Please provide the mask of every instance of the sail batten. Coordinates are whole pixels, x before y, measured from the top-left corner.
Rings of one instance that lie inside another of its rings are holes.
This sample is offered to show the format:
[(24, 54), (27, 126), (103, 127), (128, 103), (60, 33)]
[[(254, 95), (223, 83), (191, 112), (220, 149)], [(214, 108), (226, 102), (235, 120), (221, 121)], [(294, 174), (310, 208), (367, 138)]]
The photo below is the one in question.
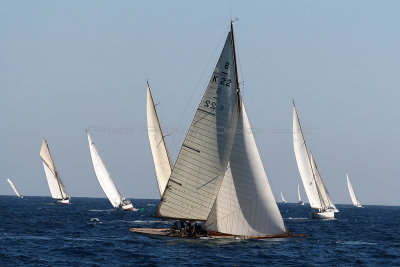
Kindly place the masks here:
[(238, 119), (238, 89), (233, 48), (232, 31), (228, 35), (222, 52), (204, 95), (200, 103), (181, 149), (158, 208), (158, 216), (163, 217), (182, 218), (190, 220), (206, 220), (209, 214), (219, 190), (227, 167)]

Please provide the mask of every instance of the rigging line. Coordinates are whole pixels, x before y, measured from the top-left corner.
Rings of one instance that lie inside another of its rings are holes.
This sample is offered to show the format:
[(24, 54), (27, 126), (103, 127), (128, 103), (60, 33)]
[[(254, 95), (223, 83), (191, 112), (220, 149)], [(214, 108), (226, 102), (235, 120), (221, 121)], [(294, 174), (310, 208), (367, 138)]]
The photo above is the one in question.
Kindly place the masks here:
[[(187, 101), (184, 109), (182, 113), (181, 117), (178, 122), (178, 126), (177, 129), (179, 129), (182, 124), (184, 117), (187, 113), (187, 111), (194, 95), (199, 88), (199, 86), (211, 62), (214, 58), (217, 51), (220, 46), (222, 41), (225, 39), (226, 35), (226, 34), (230, 28), (228, 27), (224, 32), (216, 47), (212, 53), (207, 64), (206, 65), (203, 70), (198, 81), (197, 81), (196, 85), (192, 91), (189, 101)], [(171, 142), (171, 146), (172, 148), (174, 144), (176, 139), (177, 133), (175, 136), (174, 134)]]

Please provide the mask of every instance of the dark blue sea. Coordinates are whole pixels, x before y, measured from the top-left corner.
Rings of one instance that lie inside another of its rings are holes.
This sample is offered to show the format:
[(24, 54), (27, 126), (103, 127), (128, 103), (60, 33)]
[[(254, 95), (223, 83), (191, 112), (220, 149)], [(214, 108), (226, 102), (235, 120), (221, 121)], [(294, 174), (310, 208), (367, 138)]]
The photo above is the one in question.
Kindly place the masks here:
[(50, 197), (27, 197), (22, 199), (12, 196), (0, 196), (0, 266), (142, 266), (190, 266), (194, 265), (213, 266), (263, 266), (267, 265), (290, 266), (400, 266), (400, 207), (382, 206), (367, 206), (363, 208), (354, 208), (349, 205), (337, 205), (341, 212), (335, 214), (336, 219), (324, 221), (311, 219), (308, 207), (295, 204), (278, 204), (289, 231), (296, 233), (309, 234), (307, 238), (294, 238), (277, 241), (265, 240), (210, 240), (158, 239), (132, 233), (127, 230), (131, 227), (163, 227), (172, 225), (172, 221), (165, 221), (153, 217), (159, 200), (133, 200), (135, 207), (144, 209), (136, 212), (123, 212), (112, 209), (107, 199), (85, 198), (72, 198), (72, 204), (66, 205), (54, 204)]

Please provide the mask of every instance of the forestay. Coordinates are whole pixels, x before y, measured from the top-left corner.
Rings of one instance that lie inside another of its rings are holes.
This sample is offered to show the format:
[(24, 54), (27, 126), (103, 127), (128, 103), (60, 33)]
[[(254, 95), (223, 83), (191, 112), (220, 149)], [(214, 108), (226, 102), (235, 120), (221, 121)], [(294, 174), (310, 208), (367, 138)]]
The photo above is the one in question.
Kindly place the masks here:
[(40, 156), (42, 160), (46, 176), (49, 186), (52, 198), (57, 199), (65, 199), (69, 197), (55, 167), (53, 160), (50, 153), (48, 145), (46, 140), (44, 139), (42, 143), (42, 144), (40, 152)]
[(149, 84), (147, 82), (147, 119), (148, 135), (153, 158), (159, 191), (161, 197), (163, 194), (172, 170), (172, 165), (167, 147), (164, 138), (159, 120), (150, 88)]
[(238, 100), (237, 92), (238, 88), (235, 67), (232, 30), (228, 35), (223, 49), (207, 88), (198, 108), (190, 128), (183, 144), (158, 208), (158, 216), (194, 220), (206, 220), (211, 210), (220, 187), (227, 168), (238, 120)]
[(304, 187), (305, 191), (311, 207), (317, 209), (322, 208), (322, 206), (317, 187), (315, 181), (315, 175), (311, 166), (311, 161), (305, 141), (296, 109), (294, 105), (293, 112), (293, 138), (294, 150), (297, 164), (298, 168)]
[(88, 139), (89, 143), (90, 153), (96, 176), (104, 192), (114, 208), (119, 208), (122, 203), (123, 198), (116, 187), (99, 154), (89, 133), (87, 131)]
[(238, 125), (230, 157), (229, 166), (225, 174), (220, 190), (206, 223), (207, 230), (243, 236), (263, 236), (282, 233), (286, 232), (286, 228), (278, 208), (262, 163), (245, 109), (243, 103), (242, 105)]

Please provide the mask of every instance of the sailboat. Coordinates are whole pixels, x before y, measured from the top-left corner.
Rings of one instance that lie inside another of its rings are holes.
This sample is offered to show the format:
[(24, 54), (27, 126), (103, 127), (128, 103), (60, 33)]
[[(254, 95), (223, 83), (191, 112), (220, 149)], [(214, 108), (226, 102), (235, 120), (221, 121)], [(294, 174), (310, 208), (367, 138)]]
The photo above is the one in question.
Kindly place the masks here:
[(165, 141), (154, 102), (150, 88), (149, 82), (147, 80), (147, 119), (148, 133), (149, 141), (152, 153), (153, 159), (160, 196), (164, 195), (163, 194), (169, 178), (171, 174), (172, 170), (172, 164), (168, 150)]
[(360, 207), (361, 209), (362, 206), (356, 197), (351, 183), (350, 180), (348, 173), (346, 172), (347, 179), (347, 183), (350, 195), (353, 205), (353, 206), (358, 207)]
[(334, 218), (335, 207), (330, 198), (323, 181), (312, 154), (308, 150), (294, 101), (293, 102), (293, 138), (294, 150), (297, 164), (304, 188), (311, 207), (314, 211), (312, 213), (313, 217), (320, 219), (325, 219)]
[[(240, 90), (238, 81), (233, 26), (231, 22), (231, 28), (226, 40), (221, 54), (185, 139), (162, 196), (157, 211), (157, 217), (194, 222), (204, 222), (204, 227), (208, 238), (253, 238), (258, 239), (297, 236), (288, 232), (282, 218), (263, 166), (250, 125)], [(137, 233), (162, 236), (192, 238), (200, 238), (199, 236), (182, 232), (177, 234), (170, 228), (130, 228), (130, 231)]]
[(282, 191), (280, 192), (281, 196), (282, 203), (287, 203), (287, 202), (284, 197)]
[(23, 195), (20, 194), (16, 188), (14, 184), (11, 180), (11, 179), (8, 178), (7, 181), (10, 185), (14, 191), (16, 195), (20, 198), (23, 198)]
[(300, 186), (298, 182), (298, 200), (299, 198), (298, 204), (302, 206), (304, 205), (304, 203), (301, 198), (300, 190)]
[(57, 171), (48, 146), (46, 139), (43, 140), (40, 152), (40, 157), (41, 157), (46, 176), (49, 186), (52, 198), (55, 199), (56, 203), (65, 204), (69, 204), (71, 198), (67, 193)]
[(90, 151), (92, 161), (96, 176), (104, 192), (114, 208), (119, 209), (126, 211), (136, 211), (129, 199), (124, 198), (118, 190), (115, 185), (101, 158), (95, 145), (88, 131), (87, 132)]

